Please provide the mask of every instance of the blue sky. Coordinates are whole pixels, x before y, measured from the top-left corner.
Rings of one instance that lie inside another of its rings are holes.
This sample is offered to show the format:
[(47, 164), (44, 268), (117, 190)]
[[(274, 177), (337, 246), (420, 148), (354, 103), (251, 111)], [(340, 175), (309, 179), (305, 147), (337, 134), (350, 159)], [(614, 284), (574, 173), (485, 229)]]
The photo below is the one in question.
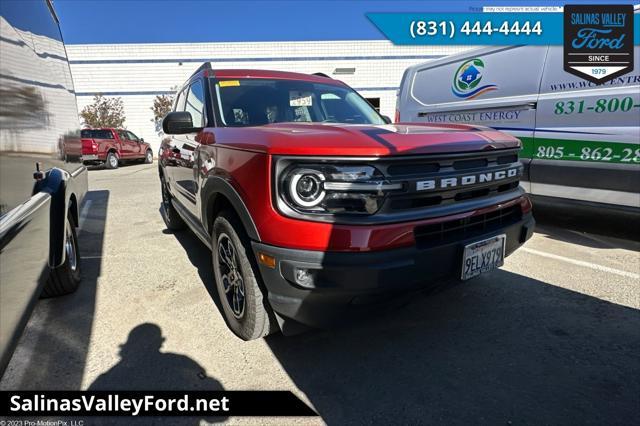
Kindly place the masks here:
[[(366, 12), (468, 12), (486, 5), (560, 5), (568, 2), (537, 0), (523, 2), (515, 0), (457, 1), (437, 0), (411, 1), (373, 0), (365, 1), (317, 1), (313, 0), (243, 1), (224, 1), (122, 0), (108, 1), (54, 0), (54, 6), (60, 19), (63, 36), (66, 44), (99, 43), (110, 43), (252, 41), (381, 39), (385, 38), (365, 16)], [(578, 0), (573, 3), (608, 3), (602, 0)], [(628, 3), (620, 0), (616, 3)]]

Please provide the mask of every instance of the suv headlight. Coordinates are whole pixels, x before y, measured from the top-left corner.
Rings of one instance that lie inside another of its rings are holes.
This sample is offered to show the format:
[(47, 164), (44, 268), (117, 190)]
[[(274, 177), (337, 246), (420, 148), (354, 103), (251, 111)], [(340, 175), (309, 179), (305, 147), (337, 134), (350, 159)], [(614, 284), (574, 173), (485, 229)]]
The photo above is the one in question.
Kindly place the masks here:
[(315, 207), (323, 201), (326, 195), (324, 187), (325, 176), (321, 173), (312, 169), (295, 169), (288, 178), (288, 192), (294, 204), (300, 207), (305, 208)]
[(294, 211), (305, 214), (375, 214), (380, 208), (388, 192), (402, 189), (402, 183), (389, 183), (376, 167), (365, 165), (302, 164), (292, 164), (284, 169), (279, 175), (279, 197)]

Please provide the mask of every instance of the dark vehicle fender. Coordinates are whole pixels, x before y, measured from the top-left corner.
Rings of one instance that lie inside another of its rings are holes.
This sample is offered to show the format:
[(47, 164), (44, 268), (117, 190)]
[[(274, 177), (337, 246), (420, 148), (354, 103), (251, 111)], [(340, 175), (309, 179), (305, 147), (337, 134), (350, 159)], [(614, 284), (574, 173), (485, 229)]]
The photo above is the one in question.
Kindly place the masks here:
[(203, 225), (209, 236), (212, 230), (210, 228), (219, 205), (217, 202), (220, 195), (228, 200), (240, 219), (250, 240), (261, 241), (258, 231), (250, 214), (240, 195), (227, 180), (217, 176), (211, 176), (203, 181), (201, 192), (202, 196), (201, 200), (202, 218)]
[(83, 166), (71, 173), (61, 169), (53, 168), (48, 171), (45, 178), (34, 185), (34, 193), (43, 192), (51, 195), (50, 214), (50, 242), (49, 267), (54, 268), (63, 264), (65, 260), (64, 239), (67, 224), (66, 217), (69, 211), (77, 227), (79, 223), (80, 206), (88, 187), (87, 178), (87, 169)]

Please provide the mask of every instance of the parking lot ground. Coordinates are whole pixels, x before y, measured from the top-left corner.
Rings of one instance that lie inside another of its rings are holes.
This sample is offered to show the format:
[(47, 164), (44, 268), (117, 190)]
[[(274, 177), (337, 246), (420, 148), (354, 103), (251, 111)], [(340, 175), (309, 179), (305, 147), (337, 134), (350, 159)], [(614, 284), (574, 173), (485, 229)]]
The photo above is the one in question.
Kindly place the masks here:
[[(0, 389), (162, 389), (291, 390), (317, 410), (319, 418), (226, 418), (232, 424), (343, 424), (347, 423), (444, 424), (640, 424), (640, 243), (588, 232), (589, 224), (578, 230), (555, 227), (553, 220), (541, 223), (531, 241), (507, 259), (504, 268), (471, 281), (412, 296), (412, 301), (342, 328), (287, 337), (276, 335), (250, 342), (239, 341), (227, 328), (219, 310), (208, 251), (189, 231), (173, 234), (165, 229), (160, 213), (160, 194), (156, 164), (89, 171), (90, 191), (82, 211), (80, 239), (84, 280), (77, 294), (39, 302), (0, 385)], [(182, 419), (186, 424), (199, 419)]]

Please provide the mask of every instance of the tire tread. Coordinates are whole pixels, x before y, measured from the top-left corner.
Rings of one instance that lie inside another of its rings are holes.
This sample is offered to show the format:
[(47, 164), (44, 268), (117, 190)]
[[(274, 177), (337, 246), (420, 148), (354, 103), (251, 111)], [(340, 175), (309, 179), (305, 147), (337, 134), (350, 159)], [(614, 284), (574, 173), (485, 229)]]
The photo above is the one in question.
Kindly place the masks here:
[[(242, 225), (235, 212), (225, 210), (219, 214), (214, 223), (212, 235), (212, 250), (216, 250), (216, 228), (224, 225), (226, 221), (230, 228), (227, 232), (234, 235), (229, 235), (232, 239), (237, 238), (241, 246), (236, 248), (243, 271), (246, 294), (250, 291), (255, 303), (255, 311), (246, 316), (249, 312), (245, 310), (245, 323), (243, 324), (225, 312), (225, 317), (232, 331), (244, 340), (254, 340), (271, 334), (277, 330), (277, 323), (266, 299), (266, 295), (256, 263), (252, 253), (249, 239)], [(226, 307), (226, 301), (222, 299), (221, 285), (217, 285), (222, 304)], [(240, 324), (239, 330), (230, 325), (231, 321)], [(251, 276), (246, 276), (249, 271)]]

